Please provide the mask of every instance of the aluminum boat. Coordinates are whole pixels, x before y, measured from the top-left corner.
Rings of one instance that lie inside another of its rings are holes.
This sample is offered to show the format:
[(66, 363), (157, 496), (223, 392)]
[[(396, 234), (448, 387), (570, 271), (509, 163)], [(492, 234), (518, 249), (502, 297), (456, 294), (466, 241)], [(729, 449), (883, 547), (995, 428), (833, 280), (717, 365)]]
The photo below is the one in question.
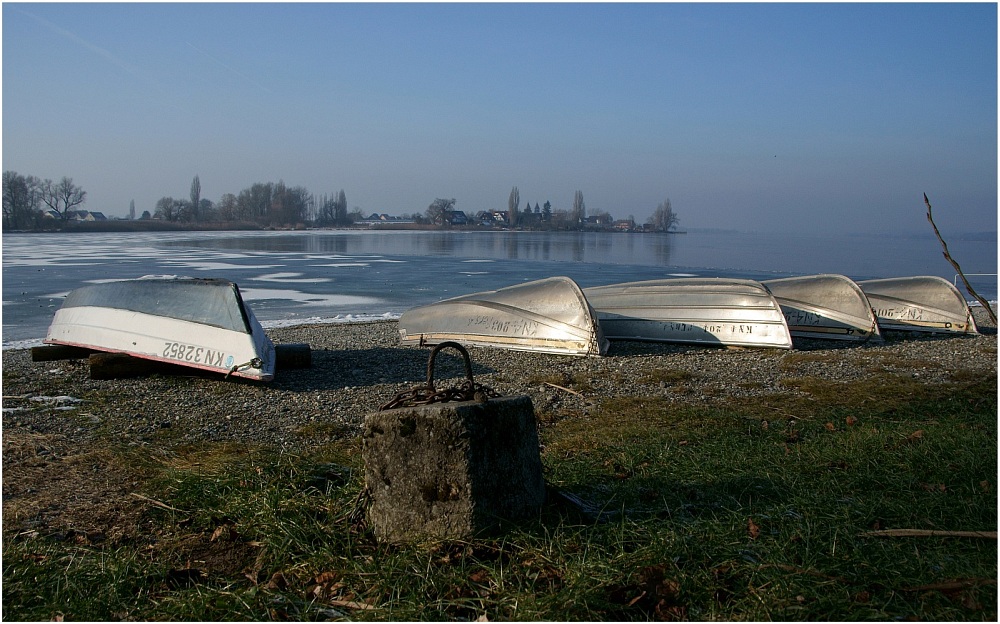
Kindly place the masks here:
[(941, 277), (933, 276), (915, 276), (859, 281), (859, 285), (870, 301), (881, 329), (886, 330), (933, 332), (978, 333), (978, 329), (966, 300), (954, 285)]
[(436, 345), (449, 340), (465, 345), (491, 347), (547, 353), (585, 356), (606, 354), (608, 346), (591, 308), (578, 285), (568, 277), (553, 277), (495, 290), (462, 296), (410, 309), (403, 313), (398, 323), (401, 341), (405, 345)]
[(823, 274), (770, 280), (762, 282), (772, 293), (780, 306), (793, 337), (853, 341), (882, 341), (877, 322), (868, 299), (864, 293), (854, 281), (842, 275)]
[(54, 317), (44, 343), (73, 346), (106, 352), (123, 353), (139, 358), (170, 363), (262, 381), (272, 381), (275, 369), (275, 348), (250, 309), (244, 303), (236, 283), (220, 279), (164, 278), (157, 277), (101, 283), (84, 286), (69, 293)]
[(677, 278), (626, 283), (585, 289), (584, 293), (596, 313), (605, 336), (614, 339), (730, 346), (792, 348), (792, 342), (787, 323), (778, 303), (767, 288), (759, 282), (750, 280), (715, 278)]

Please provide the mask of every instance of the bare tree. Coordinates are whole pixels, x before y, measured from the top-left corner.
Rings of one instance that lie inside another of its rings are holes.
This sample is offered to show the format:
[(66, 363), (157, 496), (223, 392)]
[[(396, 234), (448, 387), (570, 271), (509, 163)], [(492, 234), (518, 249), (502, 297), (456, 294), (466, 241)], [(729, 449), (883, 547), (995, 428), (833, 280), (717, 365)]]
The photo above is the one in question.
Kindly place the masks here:
[(932, 207), (925, 192), (923, 196), (927, 211), (926, 216), (928, 221), (931, 225), (936, 236), (943, 249), (943, 256), (953, 267), (961, 278), (966, 289), (983, 307), (993, 324), (997, 324), (997, 316), (987, 300), (978, 294), (973, 288), (969, 282), (957, 261), (951, 255), (947, 245), (940, 233), (932, 217)]
[(669, 198), (660, 203), (648, 221), (653, 231), (666, 232), (678, 225), (679, 219), (673, 210)]
[(456, 199), (446, 199), (436, 198), (429, 206), (426, 212), (428, 220), (433, 224), (443, 224), (444, 222), (446, 213), (452, 211), (456, 203)]
[(335, 205), (334, 216), (334, 222), (339, 225), (344, 225), (349, 224), (348, 209), (345, 192), (342, 188), (338, 194)]
[(324, 193), (317, 200), (318, 209), (316, 219), (316, 224), (322, 226), (332, 225), (335, 221), (336, 199), (332, 199)]
[(218, 214), (221, 220), (226, 221), (233, 221), (238, 219), (238, 215), (237, 200), (236, 196), (231, 193), (227, 193), (220, 198), (218, 206)]
[(511, 227), (517, 227), (519, 220), (519, 206), (520, 200), (518, 187), (514, 186), (511, 191), (508, 202), (508, 211)]
[(283, 181), (279, 181), (273, 188), (270, 210), (268, 214), (272, 223), (279, 224), (295, 225), (305, 221), (313, 205), (313, 198), (303, 186), (287, 188)]
[(41, 215), (39, 208), (42, 184), (40, 180), (33, 176), (23, 176), (13, 171), (4, 171), (3, 176), (3, 228), (21, 229), (30, 228)]
[(572, 221), (577, 224), (582, 223), (586, 218), (586, 209), (582, 191), (577, 190), (574, 197), (573, 206), (570, 216)]
[(71, 209), (84, 203), (86, 199), (86, 192), (81, 188), (73, 184), (72, 178), (64, 177), (57, 184), (48, 179), (43, 182), (40, 197), (41, 201), (64, 220), (69, 219)]
[(186, 202), (170, 197), (163, 197), (157, 201), (154, 213), (154, 218), (172, 222), (183, 220), (186, 210)]
[(191, 211), (192, 209), (191, 220), (196, 221), (200, 221), (200, 215), (201, 199), (200, 201), (201, 188), (199, 176), (195, 175), (193, 179), (190, 191)]

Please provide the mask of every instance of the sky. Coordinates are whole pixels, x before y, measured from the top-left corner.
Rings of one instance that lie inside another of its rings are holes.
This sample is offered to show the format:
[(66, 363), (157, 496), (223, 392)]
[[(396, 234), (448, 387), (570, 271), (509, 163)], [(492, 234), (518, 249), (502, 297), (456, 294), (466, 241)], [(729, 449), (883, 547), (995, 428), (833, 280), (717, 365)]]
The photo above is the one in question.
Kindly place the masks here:
[(942, 4), (599, 4), (135, 3), (4, 3), (2, 9), (2, 169), (57, 181), (66, 175), (87, 192), (86, 209), (125, 217), (133, 200), (138, 214), (166, 196), (187, 199), (197, 174), (202, 197), (213, 201), (262, 181), (304, 187), (317, 196), (344, 190), (349, 207), (368, 213), (423, 213), (435, 198), (456, 199), (456, 208), (470, 212), (505, 208), (515, 185), (522, 202), (569, 210), (579, 189), (589, 212), (644, 221), (668, 198), (682, 228), (720, 228), (751, 232), (927, 232), (923, 192), (933, 203), (935, 219), (944, 232), (997, 230), (997, 4)]

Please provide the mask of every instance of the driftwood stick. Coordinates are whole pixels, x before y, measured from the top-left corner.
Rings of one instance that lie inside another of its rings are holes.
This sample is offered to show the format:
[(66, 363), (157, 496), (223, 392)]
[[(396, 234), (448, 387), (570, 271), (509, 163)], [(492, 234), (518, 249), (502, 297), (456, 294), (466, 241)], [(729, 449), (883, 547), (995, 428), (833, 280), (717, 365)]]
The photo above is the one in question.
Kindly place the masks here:
[(550, 382), (545, 382), (546, 385), (553, 387), (578, 396), (585, 396), (579, 392), (573, 390)]
[(997, 316), (987, 301), (975, 291), (969, 283), (960, 266), (951, 256), (947, 246), (940, 233), (932, 217), (932, 208), (926, 193), (923, 194), (925, 204), (927, 208), (927, 218), (931, 225), (938, 240), (942, 246), (945, 259), (953, 266), (957, 273), (961, 278), (967, 290), (983, 307), (986, 311), (993, 324), (997, 325)]
[(889, 529), (883, 530), (868, 531), (861, 534), (862, 537), (949, 537), (974, 538), (997, 539), (997, 531), (963, 531), (941, 530), (903, 529)]

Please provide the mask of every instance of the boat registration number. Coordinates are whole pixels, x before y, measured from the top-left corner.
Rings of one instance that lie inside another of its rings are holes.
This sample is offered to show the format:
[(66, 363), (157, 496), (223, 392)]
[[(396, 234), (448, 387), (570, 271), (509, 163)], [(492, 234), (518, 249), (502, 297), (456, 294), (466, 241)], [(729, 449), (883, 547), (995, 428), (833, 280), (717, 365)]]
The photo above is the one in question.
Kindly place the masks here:
[(173, 342), (166, 342), (162, 354), (163, 357), (181, 361), (200, 364), (204, 364), (221, 368), (229, 365), (228, 362), (232, 362), (232, 356), (227, 357), (224, 352), (214, 350), (199, 346)]

